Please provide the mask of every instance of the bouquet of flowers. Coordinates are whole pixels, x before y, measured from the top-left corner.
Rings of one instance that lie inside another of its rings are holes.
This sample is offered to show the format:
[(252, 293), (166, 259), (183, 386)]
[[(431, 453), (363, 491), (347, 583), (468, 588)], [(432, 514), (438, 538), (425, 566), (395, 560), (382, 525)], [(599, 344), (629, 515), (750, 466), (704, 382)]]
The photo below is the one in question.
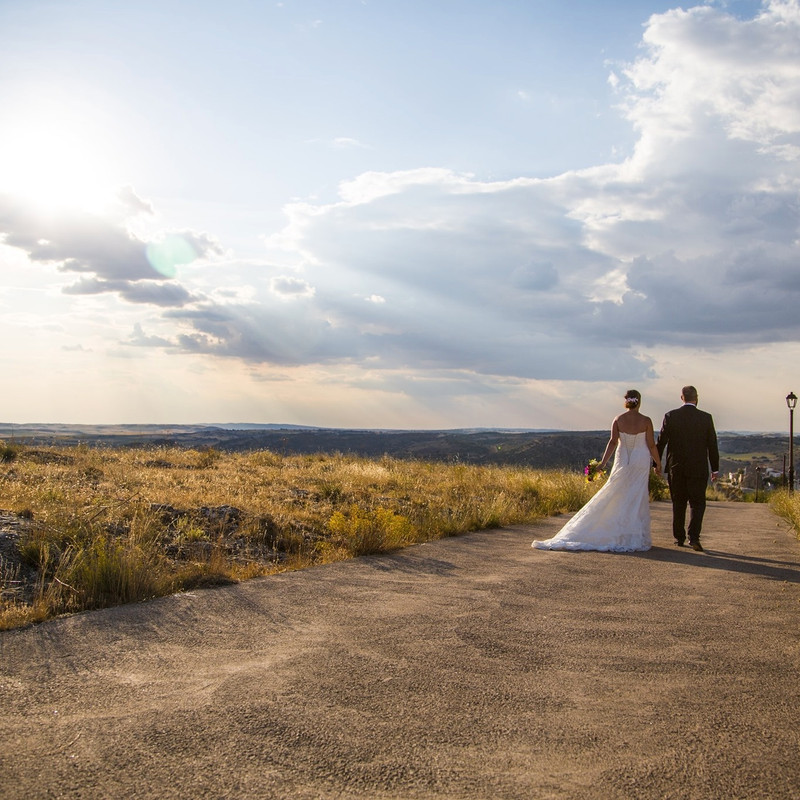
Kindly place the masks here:
[(591, 482), (605, 475), (605, 471), (601, 468), (600, 463), (597, 459), (591, 459), (588, 463), (584, 470), (585, 479), (587, 482)]

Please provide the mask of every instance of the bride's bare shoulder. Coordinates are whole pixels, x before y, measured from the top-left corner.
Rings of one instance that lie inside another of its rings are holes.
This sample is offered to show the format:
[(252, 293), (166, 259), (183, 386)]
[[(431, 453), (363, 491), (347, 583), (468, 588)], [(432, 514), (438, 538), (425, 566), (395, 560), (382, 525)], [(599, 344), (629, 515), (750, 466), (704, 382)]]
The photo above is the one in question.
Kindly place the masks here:
[(652, 422), (650, 418), (638, 413), (633, 413), (629, 411), (620, 415), (615, 419), (615, 423), (621, 432), (631, 435), (647, 432), (652, 426)]

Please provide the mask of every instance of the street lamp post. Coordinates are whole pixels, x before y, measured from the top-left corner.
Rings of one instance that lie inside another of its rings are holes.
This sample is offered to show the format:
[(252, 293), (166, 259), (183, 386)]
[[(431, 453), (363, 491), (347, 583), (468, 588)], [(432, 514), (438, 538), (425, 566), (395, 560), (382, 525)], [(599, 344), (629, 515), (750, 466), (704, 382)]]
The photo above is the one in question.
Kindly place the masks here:
[(793, 444), (793, 414), (798, 398), (792, 391), (786, 398), (787, 405), (790, 411), (790, 426), (789, 449), (789, 484), (788, 488), (789, 492), (794, 492), (794, 467)]

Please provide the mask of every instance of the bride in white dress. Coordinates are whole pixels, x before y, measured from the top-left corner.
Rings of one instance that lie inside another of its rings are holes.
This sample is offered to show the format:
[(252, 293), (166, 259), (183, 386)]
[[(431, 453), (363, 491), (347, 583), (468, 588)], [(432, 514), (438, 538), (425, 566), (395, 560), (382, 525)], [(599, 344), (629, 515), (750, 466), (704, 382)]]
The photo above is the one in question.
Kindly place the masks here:
[(623, 552), (648, 550), (651, 546), (649, 498), (649, 476), (651, 465), (655, 461), (657, 475), (662, 473), (660, 458), (655, 444), (652, 420), (640, 413), (641, 395), (637, 390), (629, 390), (624, 397), (627, 411), (614, 419), (609, 440), (600, 464), (602, 470), (616, 451), (613, 467), (605, 484), (581, 510), (551, 539), (532, 542), (532, 548), (553, 550), (589, 550)]

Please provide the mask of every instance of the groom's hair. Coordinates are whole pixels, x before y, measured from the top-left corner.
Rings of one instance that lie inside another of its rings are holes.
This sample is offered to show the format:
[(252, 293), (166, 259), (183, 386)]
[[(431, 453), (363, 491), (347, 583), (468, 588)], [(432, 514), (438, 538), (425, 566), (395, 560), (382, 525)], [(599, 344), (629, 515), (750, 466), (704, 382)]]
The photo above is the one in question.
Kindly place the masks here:
[(696, 403), (698, 400), (698, 394), (697, 389), (693, 386), (689, 385), (683, 387), (681, 395), (684, 401), (687, 402)]

